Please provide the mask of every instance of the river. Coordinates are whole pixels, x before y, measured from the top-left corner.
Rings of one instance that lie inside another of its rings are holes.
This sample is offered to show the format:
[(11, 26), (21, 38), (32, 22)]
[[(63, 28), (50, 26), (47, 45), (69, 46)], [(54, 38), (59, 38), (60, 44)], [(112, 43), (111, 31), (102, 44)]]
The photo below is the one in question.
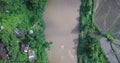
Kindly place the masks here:
[(53, 45), (52, 43), (50, 50), (48, 51), (49, 63), (77, 63), (77, 56), (76, 51), (78, 40), (78, 34), (79, 36), (78, 28), (79, 22), (78, 20), (79, 16), (80, 2), (81, 4), (80, 0), (48, 0), (48, 1), (44, 15), (44, 18), (43, 16), (46, 25), (46, 29), (45, 33), (47, 41), (52, 41)]

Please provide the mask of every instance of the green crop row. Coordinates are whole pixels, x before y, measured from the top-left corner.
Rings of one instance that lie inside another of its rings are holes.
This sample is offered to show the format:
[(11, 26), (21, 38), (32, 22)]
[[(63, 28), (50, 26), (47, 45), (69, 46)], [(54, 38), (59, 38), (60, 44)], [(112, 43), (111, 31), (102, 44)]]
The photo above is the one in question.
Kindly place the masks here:
[(94, 21), (93, 16), (94, 18), (94, 7), (95, 5), (94, 0), (81, 0), (81, 4), (80, 9), (81, 7), (80, 12), (80, 31), (79, 40), (77, 53), (78, 55), (77, 54), (78, 58), (78, 63), (109, 63), (108, 59), (106, 58), (104, 53), (102, 49), (101, 48), (99, 38), (102, 34), (102, 33), (95, 24)]
[[(0, 60), (0, 63), (29, 63), (28, 58), (28, 57), (27, 53), (25, 53), (21, 51), (20, 50), (20, 43), (24, 43), (29, 45), (31, 48), (32, 49), (35, 51), (35, 55), (36, 61), (35, 63), (48, 63), (48, 59), (46, 51), (46, 48), (48, 48), (50, 43), (46, 42), (44, 34), (45, 26), (45, 25), (42, 19), (43, 13), (45, 9), (45, 7), (47, 0), (0, 0), (0, 26), (2, 26), (5, 28), (2, 30), (0, 30), (0, 38), (7, 46), (8, 54), (10, 58), (9, 60)], [(23, 36), (22, 38), (17, 38), (15, 34), (13, 34), (13, 30), (17, 28), (22, 32)], [(31, 35), (30, 35), (27, 33), (29, 30), (33, 30), (35, 32)]]

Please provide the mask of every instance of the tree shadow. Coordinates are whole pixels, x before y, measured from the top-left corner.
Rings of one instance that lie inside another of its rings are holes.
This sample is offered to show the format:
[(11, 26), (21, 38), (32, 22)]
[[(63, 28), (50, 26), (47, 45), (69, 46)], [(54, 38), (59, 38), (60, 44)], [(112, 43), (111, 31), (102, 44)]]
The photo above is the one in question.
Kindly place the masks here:
[(74, 46), (73, 49), (75, 50), (75, 54), (77, 54), (77, 51), (79, 39), (74, 39), (73, 42), (74, 42)]
[[(79, 22), (75, 27), (71, 32), (72, 33), (76, 33), (74, 34), (78, 33), (79, 35), (79, 31), (80, 29)], [(77, 17), (76, 20), (79, 21), (80, 19), (80, 17)]]
[[(80, 27), (79, 23), (80, 24), (79, 20), (80, 22), (80, 17), (78, 17), (75, 19), (79, 22), (78, 23), (75, 27), (71, 32), (71, 33), (76, 34), (78, 34), (79, 35)], [(74, 48), (75, 51), (76, 56), (77, 55), (77, 51), (79, 40), (79, 36), (77, 38), (73, 40), (74, 44), (73, 50)]]

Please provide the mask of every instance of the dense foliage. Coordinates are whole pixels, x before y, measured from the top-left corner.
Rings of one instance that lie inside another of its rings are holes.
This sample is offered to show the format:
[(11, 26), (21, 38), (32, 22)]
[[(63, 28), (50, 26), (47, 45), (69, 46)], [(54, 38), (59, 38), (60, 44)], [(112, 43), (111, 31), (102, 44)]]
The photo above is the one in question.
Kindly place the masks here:
[(101, 48), (99, 39), (99, 35), (101, 35), (100, 31), (94, 23), (93, 19), (94, 11), (94, 0), (81, 0), (82, 4), (81, 2), (80, 17), (80, 34), (79, 38), (78, 51), (78, 63), (109, 63), (103, 52), (103, 50)]
[[(0, 60), (0, 63), (27, 63), (28, 62), (28, 58), (27, 53), (21, 52), (20, 49), (20, 43), (24, 43), (29, 44), (31, 48), (35, 51), (36, 56), (35, 56), (36, 58), (36, 62), (34, 63), (48, 63), (48, 58), (46, 52), (46, 48), (49, 47), (49, 43), (47, 42), (46, 42), (44, 34), (45, 27), (44, 23), (42, 19), (43, 14), (47, 0), (0, 0), (0, 26), (2, 26), (5, 28), (1, 30), (0, 31), (0, 39), (3, 39), (1, 40), (7, 44), (8, 55), (9, 53), (10, 59), (8, 60)], [(15, 34), (13, 32), (14, 28), (15, 30), (16, 28), (20, 30), (22, 33), (22, 38), (17, 38)], [(34, 33), (30, 35), (29, 33), (28, 35), (28, 31), (33, 29)]]

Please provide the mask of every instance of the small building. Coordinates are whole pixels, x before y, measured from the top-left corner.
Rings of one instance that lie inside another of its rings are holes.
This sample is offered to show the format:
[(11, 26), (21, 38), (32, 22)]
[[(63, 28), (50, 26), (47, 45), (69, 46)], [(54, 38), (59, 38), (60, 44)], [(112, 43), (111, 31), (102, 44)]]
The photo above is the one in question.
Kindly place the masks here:
[(0, 26), (0, 30), (3, 30), (5, 28), (2, 26)]
[(14, 29), (13, 33), (15, 34), (17, 38), (22, 38), (23, 36), (22, 37), (22, 33), (19, 29), (15, 28), (17, 29)]
[(35, 60), (35, 54), (33, 50), (29, 50), (28, 53), (30, 63), (31, 62)]
[(8, 52), (6, 48), (6, 44), (4, 44), (1, 40), (0, 42), (0, 59), (8, 59), (8, 55), (7, 52)]
[(21, 44), (21, 51), (28, 52), (29, 48), (30, 50), (29, 45), (25, 44)]
[(30, 62), (34, 62), (35, 58), (35, 54), (33, 50), (28, 46), (30, 45), (25, 44), (21, 44), (21, 51), (23, 51), (27, 53), (28, 55), (29, 60)]
[(30, 35), (34, 33), (33, 30), (29, 30), (28, 32)]

